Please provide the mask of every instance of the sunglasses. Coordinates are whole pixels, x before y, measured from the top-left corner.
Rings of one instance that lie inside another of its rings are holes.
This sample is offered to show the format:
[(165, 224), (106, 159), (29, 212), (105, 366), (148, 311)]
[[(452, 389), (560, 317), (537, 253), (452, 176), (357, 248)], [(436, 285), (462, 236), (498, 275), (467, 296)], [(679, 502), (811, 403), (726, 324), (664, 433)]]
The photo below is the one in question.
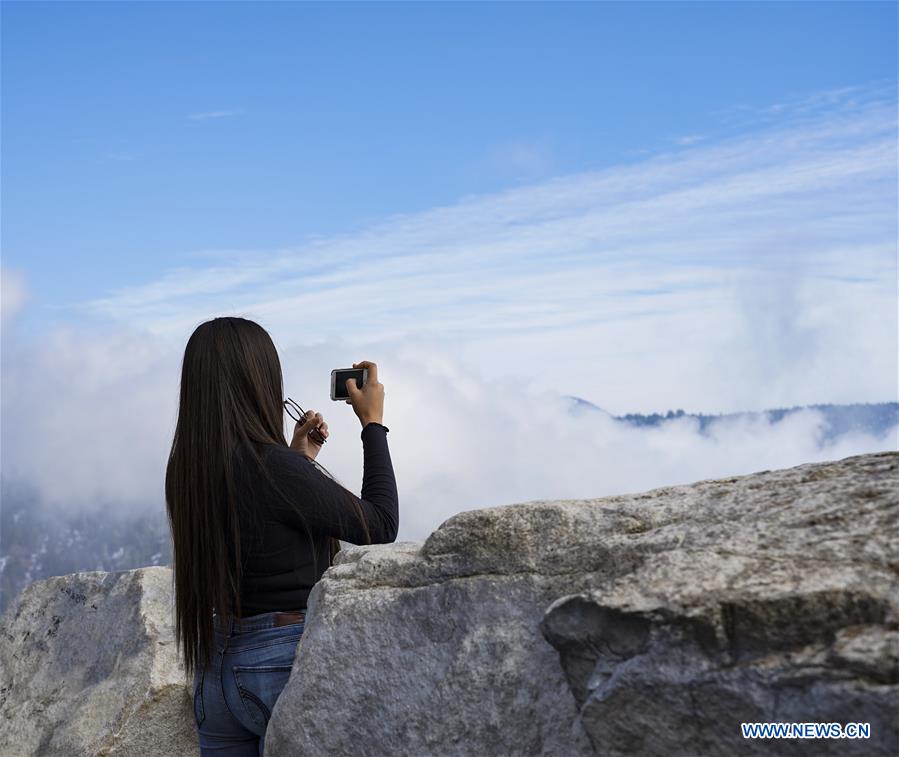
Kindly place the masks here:
[[(291, 418), (298, 422), (303, 423), (306, 419), (306, 412), (298, 404), (288, 397), (283, 404)], [(321, 433), (318, 428), (314, 428), (308, 434), (311, 440), (318, 445), (323, 445), (327, 440)]]

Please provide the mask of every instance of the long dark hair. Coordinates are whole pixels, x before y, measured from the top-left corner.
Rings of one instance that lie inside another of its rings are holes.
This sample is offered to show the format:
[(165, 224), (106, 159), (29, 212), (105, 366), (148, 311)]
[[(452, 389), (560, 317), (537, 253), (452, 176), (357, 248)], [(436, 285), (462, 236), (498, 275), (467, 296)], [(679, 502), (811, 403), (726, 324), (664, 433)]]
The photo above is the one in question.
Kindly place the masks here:
[[(183, 657), (186, 676), (191, 679), (198, 665), (210, 666), (214, 644), (213, 612), (228, 620), (233, 616), (242, 617), (240, 595), (242, 570), (240, 527), (236, 479), (237, 454), (242, 450), (250, 456), (244, 459), (257, 467), (288, 506), (298, 511), (318, 566), (315, 541), (302, 516), (302, 504), (291, 500), (276, 484), (252, 442), (289, 446), (284, 435), (283, 379), (279, 357), (269, 333), (254, 321), (239, 317), (218, 317), (200, 324), (188, 340), (182, 363), (178, 417), (166, 471), (165, 493), (173, 546), (173, 589), (175, 597), (175, 639)], [(363, 526), (368, 544), (372, 540), (356, 497), (344, 488)], [(340, 540), (329, 536), (328, 567), (340, 548)], [(323, 466), (315, 465), (332, 478)]]

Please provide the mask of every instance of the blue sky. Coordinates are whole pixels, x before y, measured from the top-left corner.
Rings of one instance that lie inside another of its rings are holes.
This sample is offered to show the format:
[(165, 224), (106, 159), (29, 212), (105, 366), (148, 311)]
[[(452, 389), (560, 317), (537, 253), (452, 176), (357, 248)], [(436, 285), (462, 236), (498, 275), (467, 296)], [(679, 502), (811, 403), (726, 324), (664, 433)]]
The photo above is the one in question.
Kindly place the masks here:
[(333, 437), (324, 463), (349, 483), (359, 479), (358, 430), (350, 408), (328, 400), (329, 371), (366, 358), (379, 363), (396, 470), (410, 511), (400, 538), (419, 538), (457, 509), (538, 498), (597, 496), (897, 447), (899, 439), (852, 435), (822, 448), (821, 417), (812, 410), (782, 424), (736, 422), (704, 436), (687, 419), (657, 431), (627, 431), (599, 419), (569, 417), (558, 395), (575, 393), (614, 414), (674, 410), (719, 413), (821, 403), (884, 402), (897, 400), (897, 17), (893, 3), (407, 3), (2, 3), (2, 473), (33, 482), (48, 502), (159, 504), (164, 463), (176, 419), (179, 366), (186, 340), (198, 323), (220, 314), (255, 318), (271, 333), (281, 356), (287, 394), (326, 414)]
[(806, 95), (895, 77), (897, 8), (892, 3), (684, 3), (484, 4), (146, 3), (2, 3), (3, 264), (25, 269), (34, 295), (28, 318), (73, 317), (44, 308), (95, 297), (114, 287), (141, 282), (197, 250), (273, 248), (300, 243), (309, 235), (347, 233), (389, 214), (414, 212), (545, 178), (629, 163), (697, 136), (712, 140), (747, 128), (752, 110)]

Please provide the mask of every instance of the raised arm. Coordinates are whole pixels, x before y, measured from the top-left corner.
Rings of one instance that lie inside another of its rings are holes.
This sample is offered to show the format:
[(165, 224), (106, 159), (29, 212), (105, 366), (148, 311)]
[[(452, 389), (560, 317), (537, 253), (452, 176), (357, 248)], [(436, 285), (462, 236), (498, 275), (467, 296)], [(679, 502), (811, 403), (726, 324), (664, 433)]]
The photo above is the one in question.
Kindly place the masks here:
[(386, 437), (388, 429), (380, 423), (370, 422), (363, 427), (360, 434), (363, 444), (363, 480), (360, 498), (324, 473), (310, 460), (303, 455), (286, 447), (270, 447), (268, 453), (269, 469), (279, 487), (291, 500), (293, 508), (273, 497), (271, 506), (274, 516), (279, 522), (302, 531), (304, 521), (313, 531), (354, 544), (366, 544), (364, 530), (351, 502), (356, 502), (361, 509), (369, 529), (372, 543), (389, 543), (395, 541), (398, 530), (398, 492)]

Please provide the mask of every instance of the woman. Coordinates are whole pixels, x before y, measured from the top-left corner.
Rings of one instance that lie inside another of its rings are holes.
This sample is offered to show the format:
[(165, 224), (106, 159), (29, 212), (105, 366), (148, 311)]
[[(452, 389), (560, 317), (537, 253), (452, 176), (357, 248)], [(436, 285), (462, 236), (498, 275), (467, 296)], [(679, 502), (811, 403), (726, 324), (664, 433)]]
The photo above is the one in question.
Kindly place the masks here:
[(348, 399), (362, 425), (364, 469), (361, 498), (355, 496), (314, 462), (329, 431), (321, 414), (310, 410), (296, 425), (289, 445), (283, 431), (284, 395), (280, 362), (270, 335), (254, 321), (236, 317), (219, 317), (199, 325), (187, 342), (182, 365), (178, 418), (166, 474), (165, 491), (173, 544), (173, 578), (175, 598), (175, 637), (194, 691), (194, 713), (202, 755), (262, 755), (265, 731), (275, 703), (288, 678), (305, 624), (306, 602), (311, 589), (331, 563), (341, 540), (355, 544), (393, 543), (398, 529), (398, 495), (383, 420), (384, 387), (378, 381), (376, 364), (365, 360), (352, 367), (369, 369), (367, 382), (360, 391), (353, 379), (347, 381)]

